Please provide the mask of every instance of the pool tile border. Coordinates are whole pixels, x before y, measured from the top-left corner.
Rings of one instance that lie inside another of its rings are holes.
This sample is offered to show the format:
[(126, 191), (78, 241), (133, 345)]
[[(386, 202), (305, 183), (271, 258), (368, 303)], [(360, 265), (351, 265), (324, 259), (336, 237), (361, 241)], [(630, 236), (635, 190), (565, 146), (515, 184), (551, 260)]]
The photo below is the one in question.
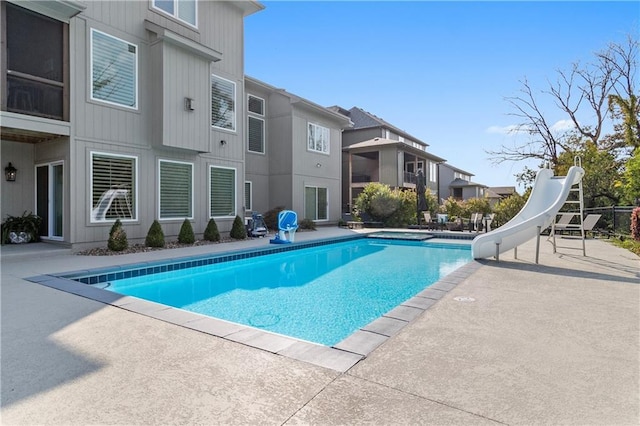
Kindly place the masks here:
[[(88, 271), (77, 271), (56, 275), (43, 275), (26, 278), (26, 280), (176, 325), (263, 350), (340, 372), (345, 372), (367, 356), (378, 347), (424, 313), (458, 285), (480, 268), (483, 264), (474, 260), (454, 271), (377, 319), (373, 321), (332, 347), (325, 346), (195, 313), (128, 296), (124, 296), (107, 290), (94, 285), (104, 282), (84, 283), (81, 279), (97, 273), (103, 276), (121, 273), (124, 268), (136, 268), (146, 270), (160, 268), (157, 262), (152, 262), (114, 267)], [(163, 260), (162, 264), (173, 261), (186, 264), (203, 261), (207, 258), (233, 260), (258, 256), (257, 251), (264, 251), (268, 254), (362, 238), (362, 236), (350, 236), (345, 238), (321, 240), (266, 249), (262, 248), (216, 255), (171, 259)], [(191, 266), (200, 266), (211, 263), (198, 263)]]

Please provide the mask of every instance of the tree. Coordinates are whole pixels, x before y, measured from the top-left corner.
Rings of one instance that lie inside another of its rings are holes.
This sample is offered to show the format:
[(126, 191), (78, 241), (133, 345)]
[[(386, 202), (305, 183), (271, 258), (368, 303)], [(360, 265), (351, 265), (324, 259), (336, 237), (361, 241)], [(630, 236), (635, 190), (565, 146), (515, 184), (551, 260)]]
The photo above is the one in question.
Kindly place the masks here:
[[(548, 162), (554, 168), (558, 166), (560, 154), (576, 148), (572, 145), (576, 140), (582, 143), (591, 142), (599, 150), (607, 150), (612, 148), (611, 139), (603, 134), (607, 117), (616, 113), (625, 118), (626, 133), (629, 136), (634, 130), (637, 137), (637, 90), (634, 80), (638, 43), (630, 36), (627, 45), (611, 43), (605, 50), (596, 53), (594, 62), (585, 64), (573, 63), (569, 71), (556, 70), (556, 79), (543, 90), (535, 90), (526, 79), (521, 81), (520, 95), (506, 98), (514, 112), (509, 114), (521, 120), (515, 131), (529, 135), (525, 142), (510, 147), (503, 145), (498, 151), (487, 151), (493, 158), (494, 163), (532, 159), (537, 159), (543, 164)], [(549, 98), (566, 118), (565, 122), (571, 125), (560, 129), (549, 120), (549, 112), (543, 110), (541, 100), (545, 97)], [(591, 117), (591, 121), (583, 123), (579, 117)], [(531, 175), (525, 172), (522, 176), (528, 179)]]

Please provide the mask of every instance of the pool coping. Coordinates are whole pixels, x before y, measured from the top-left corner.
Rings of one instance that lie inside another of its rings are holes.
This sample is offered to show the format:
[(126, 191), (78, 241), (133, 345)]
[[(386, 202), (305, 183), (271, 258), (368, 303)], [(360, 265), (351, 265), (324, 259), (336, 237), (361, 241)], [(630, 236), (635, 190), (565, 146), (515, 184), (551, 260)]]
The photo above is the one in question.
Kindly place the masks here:
[[(251, 327), (141, 299), (131, 296), (126, 296), (75, 280), (90, 272), (94, 275), (98, 272), (108, 276), (136, 266), (153, 269), (169, 262), (199, 262), (207, 258), (227, 258), (236, 259), (256, 256), (256, 251), (272, 253), (363, 238), (363, 236), (350, 236), (325, 240), (318, 240), (266, 249), (262, 248), (195, 256), (181, 257), (159, 261), (137, 263), (112, 267), (67, 272), (59, 274), (41, 275), (25, 278), (28, 281), (83, 297), (118, 308), (259, 349), (340, 372), (344, 373), (434, 305), (450, 291), (481, 267), (483, 263), (473, 260), (425, 288), (415, 295), (331, 347)], [(197, 263), (192, 266), (203, 266)]]

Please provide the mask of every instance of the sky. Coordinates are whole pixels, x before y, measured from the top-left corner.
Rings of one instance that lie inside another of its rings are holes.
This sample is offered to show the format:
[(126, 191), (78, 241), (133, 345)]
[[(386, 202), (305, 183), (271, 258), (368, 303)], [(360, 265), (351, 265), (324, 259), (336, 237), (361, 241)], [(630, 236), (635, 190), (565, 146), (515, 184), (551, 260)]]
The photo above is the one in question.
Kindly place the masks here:
[[(482, 2), (470, 1), (262, 1), (265, 9), (245, 18), (245, 73), (250, 76), (324, 106), (359, 107), (383, 119), (429, 145), (427, 151), (447, 160), (448, 164), (473, 174), (472, 181), (489, 186), (515, 186), (522, 192), (514, 177), (527, 165), (537, 170), (539, 163), (508, 162), (496, 165), (487, 151), (497, 151), (503, 145), (512, 146), (526, 136), (509, 133), (507, 129), (522, 122), (505, 98), (519, 96), (525, 78), (536, 92), (544, 90), (557, 78), (557, 70), (570, 70), (573, 63), (588, 63), (611, 42), (623, 43), (629, 34), (639, 34), (640, 1), (611, 2), (501, 1)], [(566, 118), (543, 94), (539, 99), (548, 121), (561, 127)]]

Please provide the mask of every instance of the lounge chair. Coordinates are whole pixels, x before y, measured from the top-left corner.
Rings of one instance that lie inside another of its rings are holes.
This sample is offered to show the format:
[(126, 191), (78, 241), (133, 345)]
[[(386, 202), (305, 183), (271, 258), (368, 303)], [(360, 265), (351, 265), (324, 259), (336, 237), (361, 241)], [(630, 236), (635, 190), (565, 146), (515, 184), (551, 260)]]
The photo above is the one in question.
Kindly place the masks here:
[(480, 226), (482, 223), (483, 216), (482, 213), (473, 213), (470, 220), (469, 221), (469, 231), (473, 231), (477, 232), (480, 230)]
[(286, 244), (294, 242), (295, 232), (298, 228), (297, 219), (297, 213), (293, 211), (289, 210), (282, 210), (278, 215), (278, 231), (274, 239), (270, 240), (270, 243), (277, 244)]
[(424, 222), (427, 229), (439, 229), (439, 226), (437, 221), (431, 216), (430, 211), (424, 211), (423, 214), (424, 218)]
[(490, 232), (491, 230), (491, 225), (495, 217), (495, 215), (496, 214), (492, 213), (490, 214), (489, 214), (483, 218), (484, 231), (486, 232)]
[[(584, 219), (582, 223), (582, 228), (585, 232), (589, 231), (593, 231), (593, 229), (599, 220), (601, 216), (600, 214), (588, 214)], [(580, 223), (565, 223), (561, 224), (555, 223), (555, 231), (569, 231), (567, 232), (576, 231), (580, 231)]]

